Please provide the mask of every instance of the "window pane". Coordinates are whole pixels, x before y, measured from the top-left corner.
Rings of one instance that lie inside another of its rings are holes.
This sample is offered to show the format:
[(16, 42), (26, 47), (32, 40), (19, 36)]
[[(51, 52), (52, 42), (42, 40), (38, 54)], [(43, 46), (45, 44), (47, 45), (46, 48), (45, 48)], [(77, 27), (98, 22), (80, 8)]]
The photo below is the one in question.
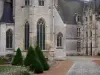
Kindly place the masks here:
[(43, 25), (43, 49), (45, 49), (45, 25)]
[(42, 3), (42, 6), (44, 6), (44, 1), (40, 2)]
[(7, 35), (6, 38), (6, 48), (9, 48), (9, 40), (7, 39), (9, 39)]
[(12, 48), (12, 35), (9, 39), (9, 48)]
[(13, 37), (12, 30), (10, 28), (6, 33), (6, 48), (12, 48)]
[(43, 19), (39, 19), (38, 23), (37, 24), (37, 44), (39, 44), (40, 48), (43, 50), (45, 50), (45, 24)]
[(29, 6), (30, 2), (30, 0), (25, 0), (25, 6)]
[(27, 5), (27, 0), (25, 0), (25, 5)]
[(62, 46), (62, 37), (60, 37), (60, 46)]
[(29, 25), (28, 21), (25, 25), (25, 49), (28, 49), (29, 47)]
[(77, 52), (80, 52), (80, 47), (81, 45), (80, 44), (82, 43), (78, 42), (77, 43)]
[(62, 33), (58, 33), (57, 38), (57, 46), (60, 47), (62, 46), (62, 35), (63, 37)]
[(39, 6), (44, 6), (44, 0), (39, 0)]
[(39, 25), (37, 25), (37, 45), (39, 45)]
[(59, 46), (59, 37), (57, 37), (57, 46)]
[(40, 48), (43, 49), (42, 46), (42, 40), (43, 42), (42, 33), (42, 25), (40, 25)]

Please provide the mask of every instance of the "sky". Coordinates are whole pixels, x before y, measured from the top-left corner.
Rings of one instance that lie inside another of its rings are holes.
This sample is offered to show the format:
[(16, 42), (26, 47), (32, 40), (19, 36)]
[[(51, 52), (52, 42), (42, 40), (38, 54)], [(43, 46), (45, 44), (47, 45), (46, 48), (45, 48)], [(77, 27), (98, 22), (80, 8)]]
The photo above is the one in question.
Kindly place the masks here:
[(87, 1), (91, 1), (89, 0), (84, 0)]
[(83, 0), (86, 1), (91, 1), (89, 0)]

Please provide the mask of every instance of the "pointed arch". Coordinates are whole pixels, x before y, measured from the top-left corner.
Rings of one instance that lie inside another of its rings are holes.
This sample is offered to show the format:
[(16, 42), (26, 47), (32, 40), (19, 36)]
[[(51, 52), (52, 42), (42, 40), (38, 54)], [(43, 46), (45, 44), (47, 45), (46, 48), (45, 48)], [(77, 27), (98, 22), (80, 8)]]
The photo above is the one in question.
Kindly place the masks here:
[(57, 47), (62, 47), (62, 39), (63, 35), (60, 31), (57, 35)]
[(12, 29), (8, 29), (6, 32), (6, 48), (13, 48), (13, 33)]
[(37, 43), (43, 51), (44, 49), (45, 51), (45, 20), (42, 18), (40, 18), (37, 23)]
[(27, 50), (29, 47), (29, 31), (30, 29), (28, 21), (25, 23), (25, 49)]

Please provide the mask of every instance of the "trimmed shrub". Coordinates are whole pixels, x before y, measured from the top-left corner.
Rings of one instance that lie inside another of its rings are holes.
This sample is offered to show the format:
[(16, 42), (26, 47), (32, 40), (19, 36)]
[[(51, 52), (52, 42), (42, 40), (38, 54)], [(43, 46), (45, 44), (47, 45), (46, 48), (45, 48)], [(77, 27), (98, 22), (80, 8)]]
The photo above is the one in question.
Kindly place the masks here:
[(13, 59), (12, 64), (13, 65), (22, 66), (23, 64), (23, 59), (22, 54), (20, 48), (18, 48), (16, 54)]
[(36, 73), (43, 73), (43, 68), (39, 60), (37, 55), (32, 47), (30, 46), (26, 57), (24, 63), (25, 66), (29, 66), (29, 70), (32, 71), (34, 71)]
[(43, 73), (43, 68), (41, 62), (37, 59), (33, 62), (35, 63), (30, 66), (30, 71), (34, 71), (34, 73), (39, 74), (39, 73)]
[(43, 67), (44, 71), (50, 70), (48, 69), (50, 68), (44, 56), (42, 51), (38, 45), (37, 46), (35, 49), (36, 54), (37, 54), (40, 61)]
[(30, 46), (27, 53), (26, 57), (24, 61), (24, 65), (26, 66), (30, 66), (32, 64), (33, 60), (32, 60), (35, 56), (33, 54), (33, 48)]
[(100, 56), (100, 53), (96, 54), (99, 56)]
[(0, 59), (0, 65), (4, 65), (5, 64), (4, 60)]
[(34, 68), (35, 66), (34, 73), (39, 74), (39, 73), (43, 73), (43, 67), (40, 61), (38, 60), (40, 59), (36, 59), (35, 61)]

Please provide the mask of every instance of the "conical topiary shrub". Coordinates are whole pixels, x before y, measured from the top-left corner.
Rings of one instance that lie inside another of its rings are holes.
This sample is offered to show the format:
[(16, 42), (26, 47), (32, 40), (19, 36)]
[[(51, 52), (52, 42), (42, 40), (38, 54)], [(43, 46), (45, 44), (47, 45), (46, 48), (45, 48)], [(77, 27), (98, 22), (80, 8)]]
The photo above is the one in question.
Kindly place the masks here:
[(30, 66), (32, 64), (33, 60), (32, 60), (34, 55), (31, 53), (33, 52), (33, 48), (30, 46), (27, 53), (26, 57), (24, 61), (24, 65), (26, 66)]
[(35, 73), (43, 73), (43, 68), (38, 58), (38, 57), (35, 52), (32, 46), (30, 46), (26, 57), (24, 63), (25, 66), (29, 66), (29, 70), (31, 71), (35, 71)]
[(23, 59), (22, 54), (20, 48), (18, 48), (16, 54), (13, 59), (12, 64), (13, 65), (22, 66), (23, 64)]
[(40, 63), (39, 59), (35, 59), (33, 64), (30, 65), (29, 69), (30, 71), (34, 71), (34, 73), (39, 74), (39, 73), (43, 73), (43, 68), (41, 62)]
[(34, 68), (34, 73), (39, 74), (39, 73), (43, 73), (43, 67), (39, 59), (36, 59), (34, 63), (36, 64), (34, 64), (35, 70)]
[(37, 54), (40, 61), (43, 67), (44, 71), (50, 70), (48, 69), (50, 68), (44, 56), (42, 51), (38, 45), (37, 46), (35, 49), (36, 54)]

